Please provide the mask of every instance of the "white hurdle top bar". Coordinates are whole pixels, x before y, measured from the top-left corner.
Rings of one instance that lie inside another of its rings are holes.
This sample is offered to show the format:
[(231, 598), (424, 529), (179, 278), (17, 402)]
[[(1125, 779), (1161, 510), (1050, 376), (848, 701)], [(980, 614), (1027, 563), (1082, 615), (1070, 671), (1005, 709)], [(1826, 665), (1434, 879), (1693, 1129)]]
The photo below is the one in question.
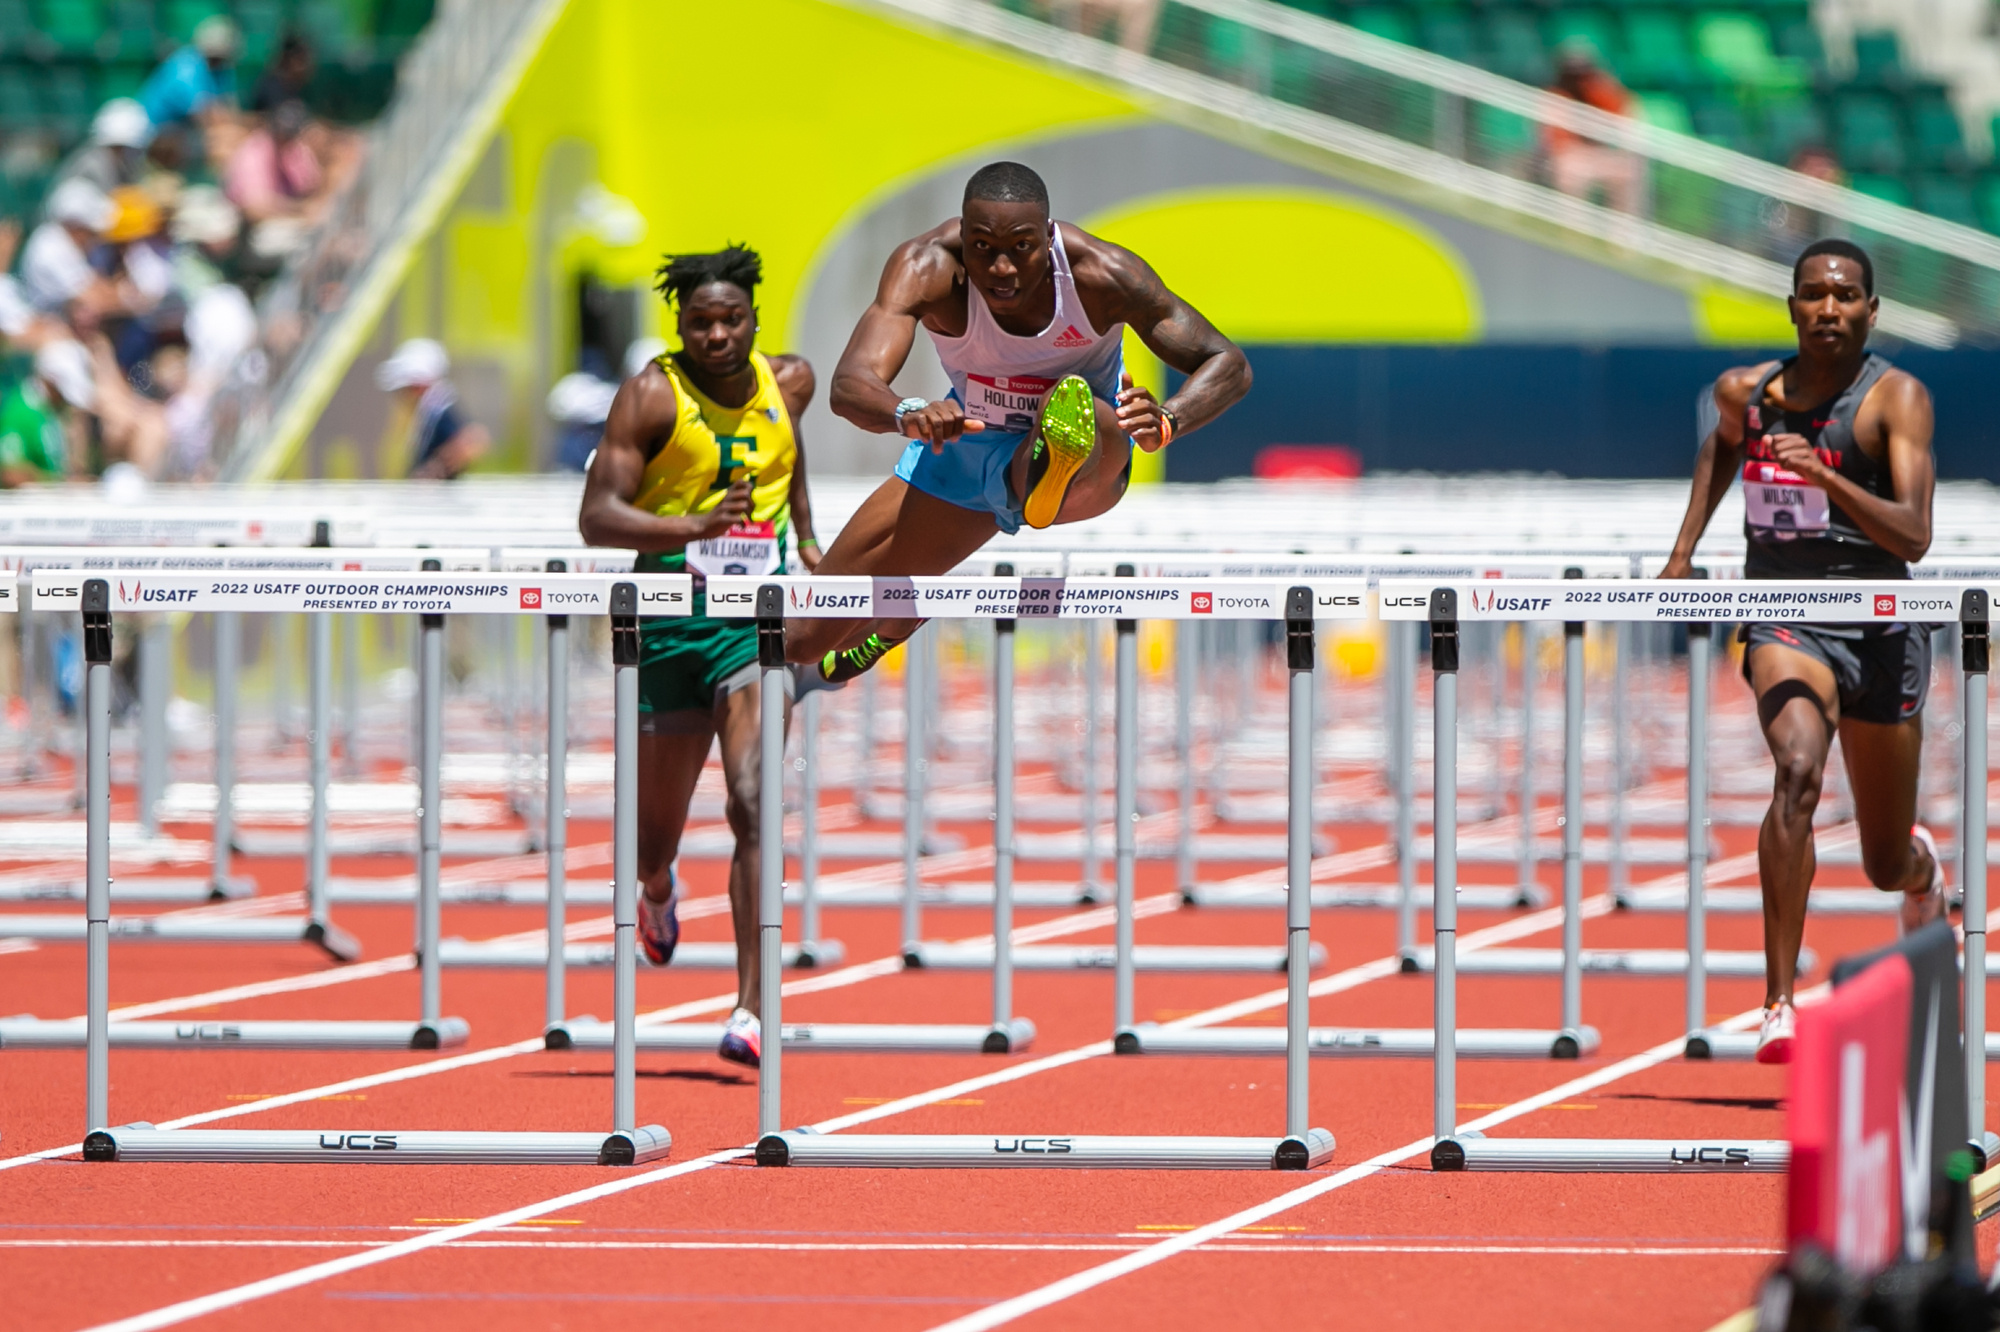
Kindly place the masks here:
[(560, 574), (521, 572), (336, 572), (293, 574), (174, 571), (133, 572), (39, 569), (32, 576), (36, 609), (80, 608), (84, 581), (98, 577), (108, 585), (111, 612), (209, 611), (470, 614), (608, 614), (613, 584), (634, 584), (641, 617), (684, 616), (691, 612), (691, 578), (685, 574)]
[(1283, 620), (1288, 588), (1303, 585), (1313, 589), (1316, 621), (1367, 619), (1367, 585), (1359, 578), (1246, 579), (1015, 577), (941, 577), (773, 576), (712, 576), (706, 581), (708, 614), (720, 618), (754, 618), (757, 589), (775, 584), (784, 590), (784, 613), (790, 618), (891, 619), (1184, 619)]
[(1608, 579), (1482, 581), (1386, 579), (1380, 584), (1380, 617), (1385, 620), (1428, 621), (1432, 591), (1447, 587), (1455, 593), (1457, 621), (1797, 622), (1854, 624), (1907, 622), (1942, 623), (1959, 621), (1966, 586), (1931, 582), (1836, 580), (1813, 581)]

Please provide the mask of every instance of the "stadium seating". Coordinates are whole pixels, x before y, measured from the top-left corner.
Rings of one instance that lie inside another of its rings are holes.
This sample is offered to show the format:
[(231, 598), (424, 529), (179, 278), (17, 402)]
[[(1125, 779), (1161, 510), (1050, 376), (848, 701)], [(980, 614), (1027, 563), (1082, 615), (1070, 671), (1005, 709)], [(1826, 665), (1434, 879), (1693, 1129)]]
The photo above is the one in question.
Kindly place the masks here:
[(231, 15), (244, 34), (237, 82), (246, 95), (288, 31), (297, 31), (313, 43), (319, 68), (306, 97), (317, 114), (336, 121), (358, 124), (379, 114), (393, 90), (396, 60), (431, 17), (436, 0), (0, 0), (0, 216), (18, 216), (35, 209), (49, 168), (82, 139), (97, 106), (111, 97), (133, 95), (157, 60), (187, 41), (196, 25), (214, 13)]
[[(1647, 120), (1779, 163), (1789, 163), (1806, 148), (1829, 150), (1856, 189), (2000, 232), (2000, 172), (1973, 160), (1944, 89), (1907, 66), (1893, 31), (1857, 34), (1852, 69), (1837, 72), (1829, 63), (1805, 0), (1447, 0), (1283, 0), (1291, 6), (1530, 83), (1546, 85), (1565, 45), (1585, 42), (1634, 94)], [(1169, 4), (1155, 41), (1182, 50), (1205, 42), (1208, 62), (1220, 71), (1243, 59), (1244, 29)], [(1000, 0), (1010, 8), (1035, 13), (1038, 0)], [(1296, 90), (1306, 84), (1295, 78), (1278, 83)]]

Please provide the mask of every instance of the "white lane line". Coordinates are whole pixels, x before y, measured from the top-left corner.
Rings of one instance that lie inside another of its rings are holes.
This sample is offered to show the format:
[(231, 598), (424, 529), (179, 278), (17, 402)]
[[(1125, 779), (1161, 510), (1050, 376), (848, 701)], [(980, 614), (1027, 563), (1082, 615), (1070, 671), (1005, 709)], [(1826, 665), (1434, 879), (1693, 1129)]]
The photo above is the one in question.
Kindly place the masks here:
[[(1219, 1220), (1161, 1241), (1146, 1249), (1081, 1272), (935, 1327), (932, 1332), (977, 1332), (998, 1327), (1257, 1224), (1430, 1150), (1436, 1139), (1426, 1136)], [(1484, 1130), (1624, 1078), (1680, 1056), (1685, 1047), (1685, 1035), (1677, 1035), (1662, 1044), (1462, 1125), (1459, 1131)], [(1761, 1009), (1751, 1009), (1722, 1024), (1724, 1030), (1741, 1030), (1760, 1019)]]

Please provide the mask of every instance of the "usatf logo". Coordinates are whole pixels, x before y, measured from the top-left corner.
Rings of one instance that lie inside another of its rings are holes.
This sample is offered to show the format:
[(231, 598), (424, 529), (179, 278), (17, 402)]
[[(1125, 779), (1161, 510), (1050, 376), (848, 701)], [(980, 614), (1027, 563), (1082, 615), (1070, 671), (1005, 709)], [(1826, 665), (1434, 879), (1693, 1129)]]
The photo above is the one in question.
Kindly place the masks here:
[(519, 608), (527, 610), (541, 609), (543, 600), (541, 588), (522, 587), (519, 592)]
[(1191, 612), (1195, 614), (1213, 614), (1213, 594), (1209, 592), (1192, 592), (1191, 597)]
[(794, 585), (788, 588), (788, 598), (794, 610), (807, 610), (815, 608), (860, 609), (867, 607), (871, 594), (863, 592), (843, 593), (829, 592), (809, 584), (804, 586)]
[(1483, 592), (1477, 588), (1472, 588), (1470, 592), (1470, 597), (1474, 610), (1481, 613), (1488, 613), (1493, 609), (1496, 599), (1496, 593), (1490, 589)]
[(1897, 603), (1895, 594), (1879, 594), (1874, 597), (1874, 614), (1878, 616), (1892, 616), (1896, 613)]

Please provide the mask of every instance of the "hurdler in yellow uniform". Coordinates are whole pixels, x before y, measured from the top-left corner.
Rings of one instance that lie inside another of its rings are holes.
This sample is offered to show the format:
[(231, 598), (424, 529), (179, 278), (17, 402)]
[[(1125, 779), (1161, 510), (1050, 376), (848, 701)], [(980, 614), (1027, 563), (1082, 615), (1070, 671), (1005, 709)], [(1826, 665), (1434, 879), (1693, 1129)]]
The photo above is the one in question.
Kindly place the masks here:
[(727, 693), (758, 677), (755, 621), (707, 618), (701, 580), (712, 574), (761, 574), (779, 571), (791, 520), (791, 497), (798, 450), (791, 417), (769, 359), (753, 351), (748, 359), (756, 374), (756, 390), (742, 407), (726, 407), (705, 396), (669, 353), (655, 362), (673, 383), (679, 413), (672, 433), (646, 463), (633, 508), (663, 517), (713, 511), (736, 481), (747, 481), (751, 488), (750, 514), (723, 535), (691, 542), (682, 551), (641, 554), (640, 571), (692, 572), (697, 578), (693, 616), (643, 621), (640, 678), (641, 726), (650, 730), (650, 715), (692, 710), (710, 712), (718, 693)]
[[(659, 289), (675, 310), (681, 349), (648, 365), (619, 389), (587, 476), (578, 518), (582, 535), (593, 544), (640, 551), (642, 570), (687, 570), (697, 576), (772, 573), (780, 568), (788, 527), (805, 568), (818, 565), (798, 422), (814, 394), (812, 367), (799, 356), (756, 353), (758, 255), (740, 244), (718, 252), (669, 255), (659, 270)], [(754, 622), (709, 619), (699, 580), (694, 617), (644, 622), (640, 678), (638, 943), (649, 963), (666, 966), (677, 947), (679, 886), (673, 868), (693, 792), (719, 739), (724, 780), (725, 814), (736, 843), (729, 870), (731, 913), (738, 946), (738, 999), (717, 1047), (722, 1058), (754, 1066), (760, 1057), (758, 925), (761, 683)]]

